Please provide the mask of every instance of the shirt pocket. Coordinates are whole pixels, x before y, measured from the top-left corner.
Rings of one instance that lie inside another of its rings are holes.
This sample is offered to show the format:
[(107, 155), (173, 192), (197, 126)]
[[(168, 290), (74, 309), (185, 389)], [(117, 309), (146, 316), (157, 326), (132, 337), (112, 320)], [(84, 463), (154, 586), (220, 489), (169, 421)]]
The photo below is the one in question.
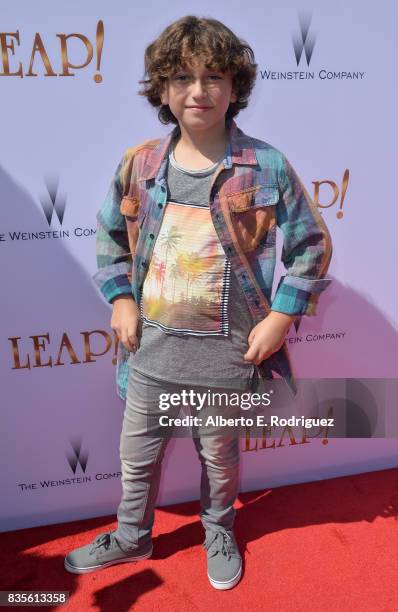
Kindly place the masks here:
[(125, 216), (129, 247), (131, 256), (135, 255), (139, 233), (140, 222), (142, 215), (139, 199), (131, 197), (123, 197), (120, 206), (120, 213)]
[(141, 201), (137, 198), (124, 196), (121, 201), (120, 211), (123, 215), (127, 217), (132, 221), (136, 221), (140, 229), (144, 221), (146, 215), (146, 211), (145, 207)]
[(251, 209), (259, 207), (272, 206), (276, 205), (279, 199), (279, 191), (277, 186), (259, 185), (241, 191), (232, 193), (227, 196), (229, 207), (232, 213), (237, 213), (244, 212)]
[(246, 190), (228, 195), (228, 203), (232, 221), (239, 244), (243, 252), (247, 253), (252, 252), (260, 247), (265, 248), (274, 246), (276, 238), (276, 206), (279, 200), (279, 191), (277, 186), (260, 185)]
[(125, 216), (127, 216), (137, 221), (140, 205), (138, 198), (127, 197), (123, 197), (121, 201), (120, 208), (120, 212)]

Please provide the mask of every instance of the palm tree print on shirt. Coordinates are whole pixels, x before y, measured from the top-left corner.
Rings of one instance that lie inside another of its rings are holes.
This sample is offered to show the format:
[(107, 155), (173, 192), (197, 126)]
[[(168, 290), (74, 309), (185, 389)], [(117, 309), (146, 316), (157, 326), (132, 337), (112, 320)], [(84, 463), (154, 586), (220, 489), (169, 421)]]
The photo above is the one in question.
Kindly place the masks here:
[(144, 320), (149, 323), (157, 325), (162, 329), (184, 333), (225, 334), (226, 308), (222, 308), (221, 301), (228, 299), (228, 293), (225, 289), (225, 284), (228, 274), (226, 258), (213, 225), (208, 207), (169, 202), (166, 208), (161, 227), (154, 249), (153, 254), (143, 287), (142, 307)]

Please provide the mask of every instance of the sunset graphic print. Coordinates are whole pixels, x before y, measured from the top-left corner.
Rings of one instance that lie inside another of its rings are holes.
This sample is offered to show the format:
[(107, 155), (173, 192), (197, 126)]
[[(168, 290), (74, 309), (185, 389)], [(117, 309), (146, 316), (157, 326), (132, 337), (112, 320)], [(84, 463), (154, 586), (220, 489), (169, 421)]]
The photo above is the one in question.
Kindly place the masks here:
[(230, 280), (230, 263), (226, 258), (212, 222), (209, 207), (178, 202), (169, 201), (165, 210), (161, 228), (155, 246), (143, 287), (141, 306), (142, 319), (147, 324), (155, 326), (167, 333), (195, 335), (228, 335), (228, 303)]

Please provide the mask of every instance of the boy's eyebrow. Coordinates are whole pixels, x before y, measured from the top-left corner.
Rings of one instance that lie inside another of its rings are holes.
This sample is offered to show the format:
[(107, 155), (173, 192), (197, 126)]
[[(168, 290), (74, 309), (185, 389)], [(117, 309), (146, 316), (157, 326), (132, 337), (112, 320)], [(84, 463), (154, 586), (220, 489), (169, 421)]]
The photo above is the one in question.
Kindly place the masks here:
[[(220, 68), (214, 68), (216, 67), (208, 68), (204, 67), (204, 72), (217, 72), (223, 74), (225, 71)], [(181, 67), (171, 74), (177, 74), (181, 72), (193, 72), (192, 68), (186, 67)]]

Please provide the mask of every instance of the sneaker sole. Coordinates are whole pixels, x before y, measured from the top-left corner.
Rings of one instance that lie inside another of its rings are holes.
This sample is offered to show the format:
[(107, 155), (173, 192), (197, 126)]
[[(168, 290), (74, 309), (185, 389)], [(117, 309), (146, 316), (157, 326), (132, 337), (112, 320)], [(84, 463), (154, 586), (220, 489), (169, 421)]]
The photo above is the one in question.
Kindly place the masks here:
[(71, 573), (78, 574), (82, 574), (100, 570), (107, 567), (120, 563), (135, 562), (146, 559), (151, 557), (153, 552), (153, 546), (149, 552), (139, 556), (135, 557), (131, 557), (113, 560), (104, 563), (99, 565), (87, 567), (80, 567), (72, 566), (65, 557), (64, 566), (67, 571)]
[(240, 580), (242, 572), (242, 565), (241, 565), (238, 572), (237, 573), (233, 578), (228, 581), (217, 581), (211, 578), (208, 573), (208, 578), (211, 584), (215, 589), (222, 590), (226, 590), (234, 587)]

